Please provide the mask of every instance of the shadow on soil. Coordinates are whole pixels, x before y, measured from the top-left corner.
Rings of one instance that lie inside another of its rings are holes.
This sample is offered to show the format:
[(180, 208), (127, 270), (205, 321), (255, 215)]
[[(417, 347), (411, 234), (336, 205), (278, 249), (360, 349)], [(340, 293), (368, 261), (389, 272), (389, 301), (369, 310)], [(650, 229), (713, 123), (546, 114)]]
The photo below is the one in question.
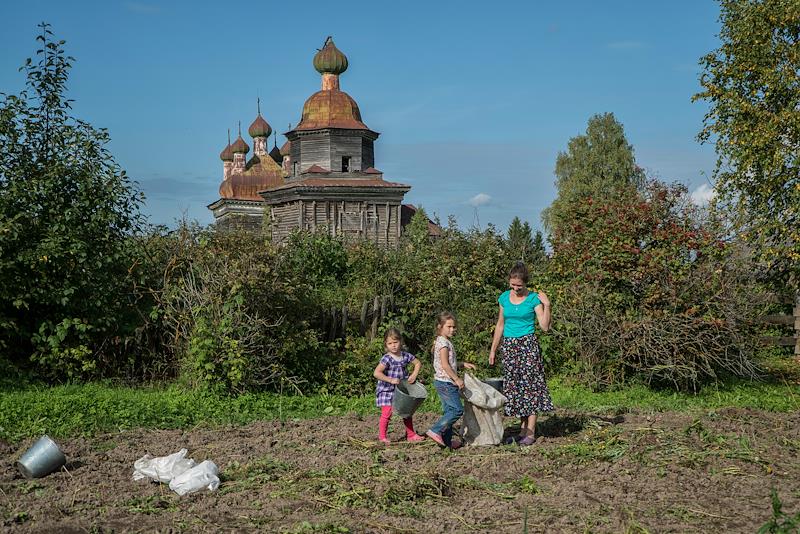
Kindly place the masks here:
[[(622, 424), (626, 419), (620, 415), (606, 417), (602, 416), (581, 414), (570, 414), (568, 415), (552, 415), (543, 420), (538, 421), (536, 427), (536, 435), (540, 437), (553, 438), (563, 438), (582, 431), (588, 427), (592, 427)], [(518, 424), (507, 429), (512, 434), (518, 433), (520, 429)]]

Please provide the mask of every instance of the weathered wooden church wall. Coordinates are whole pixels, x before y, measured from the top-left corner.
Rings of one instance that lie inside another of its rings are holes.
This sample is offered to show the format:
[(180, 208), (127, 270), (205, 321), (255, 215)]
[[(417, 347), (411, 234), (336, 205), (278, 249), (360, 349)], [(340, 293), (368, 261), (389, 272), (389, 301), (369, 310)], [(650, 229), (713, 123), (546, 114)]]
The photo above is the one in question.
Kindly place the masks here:
[(270, 217), (273, 241), (284, 242), (294, 230), (317, 231), (323, 230), (333, 235), (362, 239), (368, 239), (382, 246), (396, 246), (399, 242), (401, 230), (400, 220), (401, 208), (399, 203), (381, 203), (347, 200), (340, 201), (314, 200), (301, 200), (272, 207)]

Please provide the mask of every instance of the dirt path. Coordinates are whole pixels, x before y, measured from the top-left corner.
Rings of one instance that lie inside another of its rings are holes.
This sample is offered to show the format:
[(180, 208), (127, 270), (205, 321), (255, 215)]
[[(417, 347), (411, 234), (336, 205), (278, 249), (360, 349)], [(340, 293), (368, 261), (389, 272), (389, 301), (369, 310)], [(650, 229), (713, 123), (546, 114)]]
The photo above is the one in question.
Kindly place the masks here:
[[(700, 415), (676, 414), (627, 414), (616, 419), (565, 413), (541, 420), (539, 441), (532, 447), (465, 448), (454, 452), (439, 450), (433, 443), (407, 444), (401, 440), (401, 421), (392, 421), (394, 443), (386, 448), (373, 441), (378, 419), (344, 416), (307, 421), (263, 422), (236, 428), (181, 430), (139, 430), (59, 441), (69, 460), (68, 469), (39, 480), (21, 479), (12, 463), (34, 440), (13, 446), (0, 442), (0, 519), (5, 532), (464, 532), (521, 533), (526, 522), (529, 532), (754, 532), (771, 517), (770, 489), (776, 487), (788, 513), (800, 510), (800, 415), (729, 409)], [(163, 485), (131, 480), (133, 462), (147, 452), (160, 457), (184, 447), (195, 460), (212, 459), (220, 468), (223, 482), (219, 490), (179, 497)], [(434, 422), (434, 413), (416, 417), (420, 432)]]

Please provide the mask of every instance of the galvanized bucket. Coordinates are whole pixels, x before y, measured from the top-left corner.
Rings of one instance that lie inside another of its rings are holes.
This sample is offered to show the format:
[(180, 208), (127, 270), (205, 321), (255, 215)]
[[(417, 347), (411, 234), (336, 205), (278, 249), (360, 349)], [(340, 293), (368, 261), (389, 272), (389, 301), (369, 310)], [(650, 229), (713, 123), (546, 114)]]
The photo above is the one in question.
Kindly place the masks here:
[(41, 478), (57, 470), (66, 464), (66, 457), (57, 444), (48, 435), (43, 435), (40, 439), (29, 448), (19, 459), (16, 464), (20, 472), (27, 478)]
[(504, 381), (503, 378), (487, 378), (482, 380), (483, 382), (489, 385), (496, 390), (501, 393), (503, 393), (503, 385)]
[(404, 418), (411, 417), (420, 405), (427, 397), (427, 391), (425, 387), (418, 382), (410, 384), (404, 378), (395, 388), (392, 403), (393, 412)]

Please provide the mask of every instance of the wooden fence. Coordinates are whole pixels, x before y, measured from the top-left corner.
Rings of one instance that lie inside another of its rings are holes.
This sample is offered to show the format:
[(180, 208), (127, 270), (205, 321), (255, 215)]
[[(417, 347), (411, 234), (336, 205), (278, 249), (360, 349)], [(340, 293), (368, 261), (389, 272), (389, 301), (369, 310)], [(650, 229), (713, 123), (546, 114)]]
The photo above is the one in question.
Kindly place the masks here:
[(360, 335), (368, 335), (370, 339), (374, 339), (377, 334), (379, 325), (383, 322), (389, 312), (394, 312), (398, 305), (392, 296), (384, 295), (377, 295), (370, 299), (365, 299), (362, 303), (360, 310), (352, 309), (345, 305), (341, 308), (334, 307), (323, 313), (322, 318), (323, 331), (326, 332), (329, 341), (346, 336), (348, 322), (358, 322)]
[(793, 328), (794, 332), (794, 336), (770, 336), (762, 338), (765, 343), (781, 346), (794, 346), (794, 355), (800, 358), (800, 294), (795, 298), (794, 305), (794, 310), (792, 315), (786, 315), (780, 314), (772, 315), (768, 315), (761, 318), (761, 322), (769, 324), (784, 326), (788, 329)]

